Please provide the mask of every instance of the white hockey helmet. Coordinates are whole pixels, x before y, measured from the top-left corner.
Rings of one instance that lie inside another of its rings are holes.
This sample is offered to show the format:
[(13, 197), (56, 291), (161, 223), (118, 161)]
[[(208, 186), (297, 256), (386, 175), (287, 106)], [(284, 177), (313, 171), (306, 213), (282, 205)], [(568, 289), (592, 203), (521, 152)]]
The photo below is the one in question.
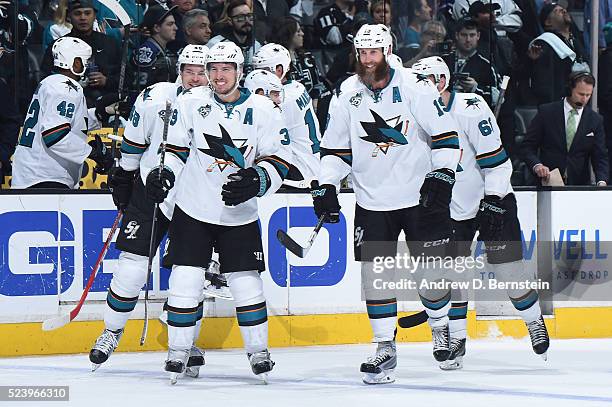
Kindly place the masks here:
[(433, 74), (435, 83), (437, 84), (440, 82), (440, 78), (443, 74), (446, 79), (446, 84), (442, 91), (446, 90), (450, 82), (450, 71), (446, 63), (441, 57), (437, 56), (432, 56), (420, 60), (412, 66), (412, 70), (418, 73), (429, 76)]
[(232, 63), (236, 64), (236, 68), (239, 73), (238, 81), (242, 76), (244, 61), (244, 56), (241, 48), (231, 41), (224, 41), (216, 44), (209, 49), (206, 59), (206, 68), (208, 71), (208, 65), (212, 63)]
[(359, 59), (359, 49), (370, 48), (382, 48), (386, 60), (392, 53), (392, 37), (389, 28), (382, 24), (364, 24), (358, 31), (353, 40), (354, 46), (357, 52), (357, 59)]
[(183, 49), (178, 58), (177, 67), (177, 72), (180, 76), (181, 66), (185, 64), (196, 65), (200, 65), (204, 66), (206, 62), (206, 58), (208, 53), (208, 47), (204, 45), (200, 45), (188, 44)]
[(273, 43), (269, 43), (260, 48), (253, 58), (253, 66), (257, 69), (265, 69), (275, 73), (278, 65), (283, 66), (283, 73), (281, 79), (283, 79), (289, 70), (291, 62), (291, 57), (289, 51), (284, 46)]
[[(92, 48), (87, 43), (80, 39), (68, 36), (66, 37), (61, 37), (55, 41), (52, 47), (53, 65), (62, 69), (67, 69), (75, 75), (82, 76), (85, 72), (86, 67), (92, 54)], [(83, 71), (79, 73), (73, 71), (74, 60), (79, 57), (83, 65)]]
[(271, 98), (270, 92), (279, 92), (281, 104), (284, 99), (284, 95), (283, 86), (279, 78), (274, 73), (261, 69), (255, 69), (246, 76), (244, 86), (254, 93), (261, 89), (267, 97)]

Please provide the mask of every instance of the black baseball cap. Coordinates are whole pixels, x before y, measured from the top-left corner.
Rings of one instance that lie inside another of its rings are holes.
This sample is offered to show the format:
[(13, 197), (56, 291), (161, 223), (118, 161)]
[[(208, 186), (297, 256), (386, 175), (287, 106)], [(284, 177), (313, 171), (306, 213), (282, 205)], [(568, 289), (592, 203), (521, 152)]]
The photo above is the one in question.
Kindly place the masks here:
[(67, 10), (69, 13), (76, 9), (83, 8), (91, 8), (95, 10), (93, 11), (98, 11), (94, 5), (93, 1), (91, 0), (72, 0), (68, 2), (68, 6)]
[(479, 0), (470, 5), (469, 10), (469, 15), (473, 17), (477, 17), (479, 13), (491, 13), (495, 10), (502, 8), (498, 3), (492, 2), (488, 2), (484, 3), (483, 1)]
[(170, 8), (164, 7), (160, 5), (153, 5), (147, 10), (143, 18), (141, 26), (145, 28), (152, 28), (154, 25), (162, 23), (164, 19), (168, 17), (168, 15), (172, 14), (177, 7), (178, 6), (174, 6)]

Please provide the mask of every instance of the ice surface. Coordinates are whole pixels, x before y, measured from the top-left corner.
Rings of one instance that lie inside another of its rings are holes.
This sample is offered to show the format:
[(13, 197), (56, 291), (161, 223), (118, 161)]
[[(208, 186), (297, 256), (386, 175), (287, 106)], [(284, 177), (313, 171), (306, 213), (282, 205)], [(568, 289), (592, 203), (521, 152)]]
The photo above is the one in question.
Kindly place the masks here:
[[(529, 342), (524, 340), (468, 341), (463, 371), (442, 372), (433, 361), (430, 343), (399, 344), (395, 384), (372, 386), (362, 384), (358, 366), (374, 351), (375, 345), (351, 345), (270, 349), (276, 365), (269, 377), (270, 385), (264, 385), (252, 374), (243, 350), (211, 350), (206, 352), (206, 363), (197, 379), (183, 378), (174, 386), (170, 386), (168, 374), (162, 369), (166, 353), (116, 353), (95, 372), (91, 372), (87, 355), (29, 357), (0, 359), (0, 385), (70, 385), (70, 403), (55, 402), (50, 405), (168, 407), (199, 406), (205, 407), (260, 406), (360, 407), (483, 406), (492, 407), (513, 406), (612, 406), (612, 340), (552, 340), (547, 363), (532, 352)], [(14, 404), (21, 406), (42, 404), (21, 402)]]

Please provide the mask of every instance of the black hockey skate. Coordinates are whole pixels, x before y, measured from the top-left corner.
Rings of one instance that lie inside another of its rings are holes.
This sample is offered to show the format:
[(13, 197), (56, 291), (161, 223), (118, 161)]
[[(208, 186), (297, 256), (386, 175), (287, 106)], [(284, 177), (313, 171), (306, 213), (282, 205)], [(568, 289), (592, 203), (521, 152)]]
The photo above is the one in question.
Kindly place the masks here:
[(273, 368), (275, 364), (270, 358), (270, 355), (267, 349), (262, 351), (253, 353), (248, 353), (247, 356), (249, 360), (253, 373), (262, 379), (263, 383), (265, 384), (269, 383), (267, 378), (268, 374)]
[(165, 362), (165, 366), (164, 370), (170, 373), (170, 381), (171, 385), (176, 384), (179, 377), (185, 372), (188, 359), (190, 354), (190, 350), (178, 350), (170, 348), (168, 352), (168, 356)]
[(360, 368), (360, 372), (364, 373), (362, 380), (366, 384), (378, 384), (393, 383), (395, 380), (394, 370), (397, 364), (396, 346), (394, 341), (385, 341), (380, 343), (379, 341), (376, 353), (373, 357), (369, 357), (366, 362), (362, 363)]
[(466, 339), (452, 338), (451, 336), (450, 345), (450, 354), (449, 359), (445, 361), (440, 363), (439, 367), (443, 370), (457, 370), (462, 368), (463, 364), (462, 360), (465, 355), (466, 351)]
[(185, 375), (191, 377), (195, 378), (199, 377), (199, 371), (201, 366), (205, 365), (205, 360), (204, 358), (205, 352), (194, 345), (193, 345), (190, 351), (189, 357), (187, 362), (187, 366), (185, 371)]
[(450, 336), (448, 323), (444, 325), (436, 327), (432, 327), (433, 355), (436, 361), (443, 362), (449, 359), (451, 353), (450, 348)]
[(547, 351), (549, 347), (549, 336), (542, 315), (539, 319), (532, 322), (526, 324), (528, 329), (531, 341), (532, 347), (535, 353), (541, 356), (545, 360), (547, 360)]
[(123, 333), (123, 329), (112, 331), (106, 328), (101, 335), (97, 339), (89, 354), (89, 358), (92, 364), (92, 371), (94, 371), (103, 363), (108, 360), (113, 351), (116, 349)]

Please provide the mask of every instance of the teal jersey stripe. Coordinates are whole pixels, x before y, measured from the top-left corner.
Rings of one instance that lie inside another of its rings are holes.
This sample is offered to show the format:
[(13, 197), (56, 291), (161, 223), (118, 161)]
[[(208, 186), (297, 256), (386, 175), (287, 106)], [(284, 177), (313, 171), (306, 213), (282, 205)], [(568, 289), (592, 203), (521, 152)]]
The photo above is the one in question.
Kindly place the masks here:
[(489, 168), (493, 168), (500, 165), (508, 160), (509, 158), (505, 150), (506, 149), (501, 148), (500, 150), (495, 153), (494, 152), (490, 153), (482, 154), (480, 159), (478, 156), (476, 159), (478, 164), (482, 169)]
[(107, 303), (110, 308), (118, 312), (131, 312), (135, 307), (138, 301), (138, 297), (132, 300), (120, 300), (114, 297), (110, 291), (109, 291), (107, 295)]
[(237, 318), (239, 325), (245, 323), (252, 322), (260, 320), (267, 320), (267, 308), (265, 305), (263, 308), (256, 310), (244, 312), (236, 311)]
[(352, 165), (352, 151), (349, 149), (329, 149), (321, 147), (320, 150), (320, 157), (322, 158), (325, 156), (335, 156), (339, 158), (343, 161), (350, 166)]
[(450, 317), (465, 317), (467, 314), (468, 309), (467, 306), (463, 306), (465, 307), (453, 307), (449, 310), (448, 315)]
[(70, 127), (62, 129), (61, 129), (43, 136), (43, 140), (45, 144), (48, 148), (52, 147), (55, 144), (63, 139), (70, 131)]
[(168, 321), (176, 324), (189, 324), (194, 325), (198, 318), (198, 312), (180, 313), (175, 312), (171, 310), (168, 310)]
[(527, 296), (522, 299), (519, 300), (511, 299), (511, 301), (514, 306), (517, 310), (522, 311), (527, 309), (534, 305), (538, 300), (538, 293), (534, 290), (531, 291), (531, 292), (527, 294)]
[(390, 303), (392, 304), (378, 305), (366, 305), (368, 314), (371, 315), (393, 314), (397, 314), (397, 303)]
[(459, 149), (459, 139), (456, 135), (454, 136), (450, 136), (450, 137), (439, 140), (432, 140), (432, 149), (451, 148), (455, 149)]
[(142, 154), (146, 151), (147, 147), (145, 146), (143, 147), (130, 144), (125, 142), (125, 139), (124, 141), (121, 145), (121, 149), (119, 150), (123, 153), (130, 154)]

